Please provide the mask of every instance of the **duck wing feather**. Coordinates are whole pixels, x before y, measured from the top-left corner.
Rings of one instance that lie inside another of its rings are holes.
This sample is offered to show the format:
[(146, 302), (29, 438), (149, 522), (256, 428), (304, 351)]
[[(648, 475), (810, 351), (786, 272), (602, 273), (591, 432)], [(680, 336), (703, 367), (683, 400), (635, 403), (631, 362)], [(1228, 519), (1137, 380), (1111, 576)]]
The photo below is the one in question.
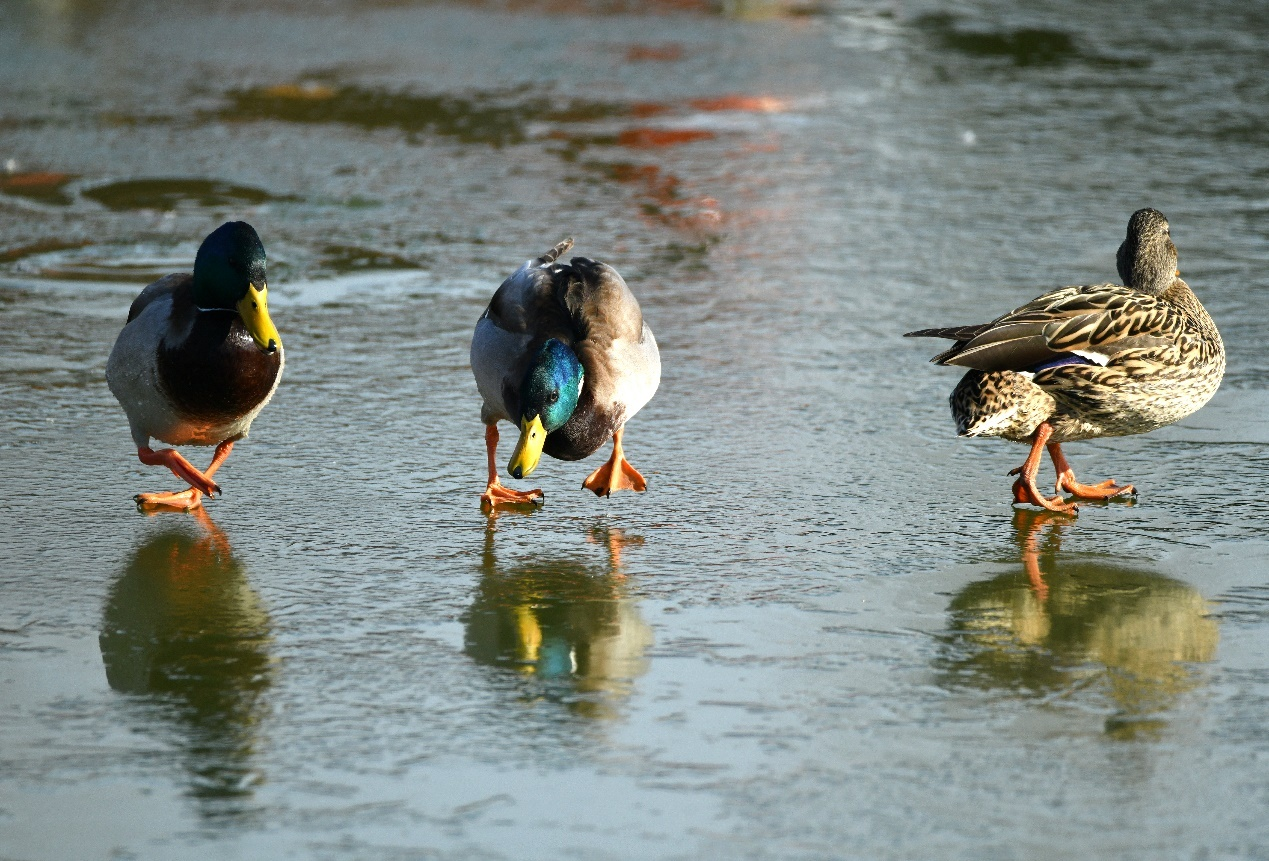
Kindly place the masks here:
[(1173, 346), (1186, 329), (1183, 313), (1163, 299), (1117, 284), (1066, 287), (1050, 292), (980, 327), (965, 326), (947, 330), (921, 330), (939, 338), (961, 336), (953, 347), (931, 359), (938, 364), (953, 365), (985, 371), (1031, 371), (1046, 363), (1075, 355), (1103, 366), (1124, 351)]

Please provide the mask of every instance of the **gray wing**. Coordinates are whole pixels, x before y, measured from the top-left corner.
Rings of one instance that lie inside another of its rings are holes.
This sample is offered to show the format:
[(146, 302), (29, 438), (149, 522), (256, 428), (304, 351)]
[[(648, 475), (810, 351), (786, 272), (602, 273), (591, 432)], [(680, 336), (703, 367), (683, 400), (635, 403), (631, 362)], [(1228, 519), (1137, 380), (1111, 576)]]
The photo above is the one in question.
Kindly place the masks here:
[(142, 313), (146, 306), (160, 297), (170, 295), (193, 278), (189, 273), (174, 273), (163, 277), (146, 286), (132, 303), (129, 310), (127, 321), (131, 322)]

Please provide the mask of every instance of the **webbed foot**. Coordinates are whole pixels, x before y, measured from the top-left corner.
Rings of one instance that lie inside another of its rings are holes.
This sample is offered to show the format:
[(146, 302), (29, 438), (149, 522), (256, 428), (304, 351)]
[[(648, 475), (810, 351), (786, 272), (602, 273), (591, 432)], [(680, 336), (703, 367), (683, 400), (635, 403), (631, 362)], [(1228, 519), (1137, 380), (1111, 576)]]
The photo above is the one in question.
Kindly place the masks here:
[(482, 507), (486, 506), (493, 507), (500, 505), (544, 504), (544, 495), (542, 489), (535, 489), (527, 491), (518, 491), (504, 486), (495, 479), (490, 481), (480, 498)]
[(201, 507), (202, 492), (192, 487), (184, 491), (178, 492), (161, 492), (137, 494), (134, 498), (138, 509), (145, 511), (155, 511), (167, 509), (185, 511), (190, 511)]

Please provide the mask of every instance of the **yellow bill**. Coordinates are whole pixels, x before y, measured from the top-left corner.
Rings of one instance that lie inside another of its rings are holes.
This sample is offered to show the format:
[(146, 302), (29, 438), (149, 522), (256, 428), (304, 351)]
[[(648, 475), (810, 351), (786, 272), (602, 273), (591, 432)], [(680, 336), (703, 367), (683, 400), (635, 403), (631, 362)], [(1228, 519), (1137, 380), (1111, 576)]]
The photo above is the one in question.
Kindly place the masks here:
[(539, 416), (535, 416), (532, 420), (521, 419), (521, 434), (511, 457), (508, 467), (510, 474), (515, 478), (520, 479), (529, 476), (537, 466), (540, 459), (547, 434)]
[(262, 285), (257, 289), (254, 284), (249, 284), (246, 296), (237, 303), (236, 307), (248, 331), (259, 347), (267, 352), (272, 352), (281, 347), (280, 335), (270, 318), (267, 307), (267, 285)]

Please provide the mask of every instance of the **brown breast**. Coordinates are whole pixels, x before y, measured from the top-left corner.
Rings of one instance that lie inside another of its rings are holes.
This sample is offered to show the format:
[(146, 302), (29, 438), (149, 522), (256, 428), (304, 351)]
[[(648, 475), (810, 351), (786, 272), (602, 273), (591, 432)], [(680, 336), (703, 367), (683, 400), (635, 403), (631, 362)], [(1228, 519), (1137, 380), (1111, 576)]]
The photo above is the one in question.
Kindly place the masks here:
[[(250, 412), (268, 397), (281, 370), (282, 352), (266, 353), (258, 348), (236, 312), (225, 310), (200, 310), (190, 304), (174, 303), (172, 324), (158, 351), (158, 366), (161, 384), (169, 400), (184, 418), (200, 422), (215, 423), (234, 421)], [(178, 340), (172, 333), (183, 332), (188, 325), (188, 334)]]

